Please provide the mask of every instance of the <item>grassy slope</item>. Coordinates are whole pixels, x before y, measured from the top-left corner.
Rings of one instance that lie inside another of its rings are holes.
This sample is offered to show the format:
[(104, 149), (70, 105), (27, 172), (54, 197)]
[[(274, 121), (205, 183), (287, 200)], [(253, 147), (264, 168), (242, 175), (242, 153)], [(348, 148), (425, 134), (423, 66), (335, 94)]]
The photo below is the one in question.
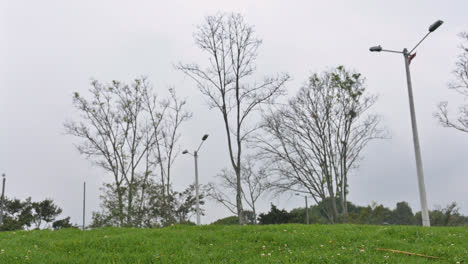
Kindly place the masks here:
[[(272, 225), (270, 226), (176, 226), (159, 229), (141, 229), (107, 228), (83, 232), (79, 230), (0, 232), (0, 263), (217, 263), (458, 263), (468, 263), (468, 227), (450, 228), (430, 228), (399, 226), (315, 225)], [(388, 248), (441, 257), (446, 260), (439, 261), (416, 256), (410, 256), (387, 252), (376, 251), (375, 248)]]

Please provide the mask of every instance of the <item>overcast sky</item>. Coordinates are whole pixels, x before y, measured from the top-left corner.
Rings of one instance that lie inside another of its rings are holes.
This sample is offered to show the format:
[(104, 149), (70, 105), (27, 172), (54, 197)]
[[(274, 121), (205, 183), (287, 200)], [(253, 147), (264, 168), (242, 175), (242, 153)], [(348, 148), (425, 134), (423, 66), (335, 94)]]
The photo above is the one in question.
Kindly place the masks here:
[[(188, 98), (188, 105), (194, 116), (182, 129), (182, 148), (195, 149), (204, 133), (211, 134), (199, 156), (200, 183), (211, 182), (218, 171), (229, 164), (223, 124), (218, 112), (208, 110), (204, 99), (191, 80), (172, 67), (177, 62), (206, 62), (206, 57), (194, 44), (192, 36), (196, 25), (202, 23), (204, 16), (221, 12), (241, 12), (249, 24), (255, 25), (257, 36), (263, 39), (257, 63), (257, 77), (287, 71), (294, 79), (286, 85), (291, 97), (310, 75), (338, 65), (344, 65), (360, 72), (366, 77), (369, 91), (380, 97), (372, 111), (382, 115), (384, 124), (391, 133), (391, 139), (372, 142), (364, 152), (360, 167), (350, 178), (350, 201), (364, 206), (374, 201), (393, 208), (398, 201), (408, 201), (415, 212), (420, 210), (403, 57), (398, 54), (368, 52), (369, 46), (380, 44), (385, 48), (400, 50), (413, 47), (426, 32), (429, 25), (440, 18), (446, 22), (420, 46), (411, 65), (415, 101), (425, 176), (428, 203), (431, 209), (456, 201), (464, 214), (468, 214), (468, 134), (440, 127), (432, 116), (439, 101), (449, 99), (454, 110), (456, 103), (464, 103), (457, 94), (447, 89), (460, 43), (457, 33), (468, 30), (468, 0), (450, 1), (274, 1), (222, 1), (218, 0), (176, 1), (47, 1), (0, 0), (0, 171), (7, 174), (6, 196), (39, 199), (52, 198), (63, 208), (63, 216), (72, 216), (72, 222), (81, 223), (82, 184), (85, 179), (88, 186), (87, 207), (88, 223), (92, 211), (99, 207), (99, 186), (113, 178), (78, 154), (73, 145), (77, 140), (64, 134), (63, 122), (78, 116), (71, 103), (74, 90), (86, 96), (91, 77), (107, 83), (113, 80), (128, 82), (139, 76), (146, 75), (159, 93), (174, 85), (179, 95)], [(180, 156), (176, 162), (173, 177), (176, 189), (180, 190), (193, 180), (193, 161), (190, 156)], [(286, 196), (279, 198), (266, 197), (261, 202), (259, 211), (268, 211), (270, 201), (286, 209), (303, 206), (303, 198)], [(210, 203), (202, 223), (209, 223), (230, 213), (219, 205)]]

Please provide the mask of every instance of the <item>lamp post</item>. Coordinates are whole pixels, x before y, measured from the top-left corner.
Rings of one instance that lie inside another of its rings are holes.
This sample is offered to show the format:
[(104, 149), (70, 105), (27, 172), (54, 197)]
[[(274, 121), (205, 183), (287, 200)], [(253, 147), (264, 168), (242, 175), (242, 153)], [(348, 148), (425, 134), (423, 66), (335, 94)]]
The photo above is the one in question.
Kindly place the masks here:
[(0, 199), (1, 199), (0, 204), (0, 226), (3, 225), (3, 219), (4, 205), (4, 201), (5, 183), (6, 179), (5, 176), (6, 176), (4, 172), (2, 175), (3, 180), (2, 181), (2, 191)]
[(85, 215), (86, 199), (86, 183), (84, 180), (83, 185), (83, 213), (82, 226), (82, 230), (85, 230)]
[[(308, 226), (309, 222), (309, 218), (308, 205), (307, 195), (304, 195), (305, 200), (305, 204), (306, 218), (306, 223)], [(302, 194), (296, 193), (295, 194), (296, 196), (300, 196)]]
[(416, 121), (416, 117), (413, 98), (412, 86), (409, 66), (411, 61), (414, 57), (416, 53), (413, 54), (413, 52), (422, 42), (429, 34), (436, 30), (439, 26), (443, 24), (443, 20), (438, 20), (430, 26), (425, 36), (417, 43), (415, 47), (408, 52), (406, 48), (401, 51), (387, 50), (382, 48), (380, 45), (372, 47), (369, 50), (372, 52), (383, 52), (399, 53), (403, 55), (405, 64), (407, 83), (409, 101), (411, 121), (412, 127), (414, 146), (418, 181), (419, 193), (421, 205), (422, 221), (422, 225), (428, 227), (430, 226), (430, 222), (427, 204), (423, 170), (421, 154), (418, 134)]
[(183, 151), (182, 154), (189, 154), (193, 156), (194, 157), (195, 167), (195, 181), (196, 199), (196, 209), (197, 225), (200, 225), (200, 217), (199, 198), (199, 190), (198, 171), (198, 153), (202, 145), (209, 135), (207, 134), (205, 134), (202, 138), (202, 140), (197, 150), (194, 151), (193, 154), (186, 150)]

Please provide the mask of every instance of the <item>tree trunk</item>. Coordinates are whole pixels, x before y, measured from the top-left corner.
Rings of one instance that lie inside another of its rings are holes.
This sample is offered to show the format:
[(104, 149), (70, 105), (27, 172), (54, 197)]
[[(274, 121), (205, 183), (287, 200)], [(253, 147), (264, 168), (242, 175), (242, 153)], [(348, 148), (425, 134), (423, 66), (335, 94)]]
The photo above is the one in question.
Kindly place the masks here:
[(256, 218), (257, 216), (255, 207), (255, 203), (251, 204), (254, 205), (252, 207), (254, 219), (254, 224), (257, 224), (257, 219)]
[(338, 213), (336, 201), (336, 198), (334, 194), (331, 194), (332, 212), (333, 222), (335, 223), (337, 220)]
[(344, 176), (343, 179), (341, 200), (342, 202), (342, 209), (343, 223), (346, 223), (346, 219), (348, 214), (347, 206), (346, 193), (346, 176)]
[(237, 211), (238, 215), (239, 225), (243, 225), (245, 224), (245, 220), (244, 215), (242, 203), (242, 198), (241, 193), (242, 195), (241, 178), (240, 176), (241, 172), (240, 167), (236, 167), (235, 171), (236, 173), (237, 188), (236, 193), (236, 199)]
[(123, 208), (124, 207), (123, 202), (122, 195), (123, 197), (122, 191), (120, 185), (121, 184), (117, 184), (117, 192), (119, 207), (119, 218), (120, 226), (123, 226), (124, 221), (124, 217)]
[(126, 226), (131, 226), (132, 209), (133, 195), (133, 183), (131, 184), (129, 184), (128, 191), (129, 192), (128, 195), (127, 212), (127, 217)]

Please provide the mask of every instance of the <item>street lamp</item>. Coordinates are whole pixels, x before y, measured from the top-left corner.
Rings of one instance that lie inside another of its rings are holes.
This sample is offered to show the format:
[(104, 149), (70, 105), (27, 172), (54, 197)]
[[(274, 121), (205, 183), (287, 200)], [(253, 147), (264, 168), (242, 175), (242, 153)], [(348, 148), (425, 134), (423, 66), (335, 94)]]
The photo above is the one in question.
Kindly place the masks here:
[(86, 204), (86, 181), (84, 181), (83, 184), (83, 209), (82, 218), (83, 216), (82, 223), (82, 230), (85, 230), (85, 214), (86, 210), (85, 212)]
[[(305, 200), (305, 204), (306, 218), (306, 224), (309, 224), (309, 217), (308, 206), (307, 195), (304, 195)], [(301, 196), (301, 194), (297, 193), (294, 194), (297, 196)]]
[(3, 225), (3, 220), (4, 202), (4, 198), (5, 186), (6, 176), (4, 172), (2, 175), (3, 180), (2, 181), (2, 191), (0, 199), (0, 226)]
[(423, 170), (421, 154), (419, 141), (416, 120), (413, 98), (412, 87), (409, 65), (411, 61), (414, 57), (416, 53), (413, 54), (413, 52), (422, 42), (428, 35), (436, 30), (439, 26), (443, 24), (443, 20), (438, 20), (428, 27), (428, 31), (426, 34), (415, 46), (415, 47), (408, 52), (406, 48), (401, 51), (387, 50), (382, 48), (380, 45), (372, 47), (369, 50), (372, 52), (379, 52), (383, 51), (387, 52), (403, 54), (404, 58), (406, 72), (408, 92), (411, 118), (413, 137), (417, 171), (419, 192), (421, 205), (422, 218), (422, 222), (423, 226), (430, 226), (430, 222), (427, 204)]
[(202, 141), (199, 146), (198, 149), (193, 152), (193, 154), (186, 150), (183, 151), (182, 154), (189, 154), (193, 156), (195, 161), (195, 180), (196, 198), (196, 211), (197, 221), (197, 225), (200, 225), (200, 217), (199, 198), (199, 191), (198, 172), (198, 153), (202, 145), (209, 135), (208, 134), (204, 134), (202, 138)]

